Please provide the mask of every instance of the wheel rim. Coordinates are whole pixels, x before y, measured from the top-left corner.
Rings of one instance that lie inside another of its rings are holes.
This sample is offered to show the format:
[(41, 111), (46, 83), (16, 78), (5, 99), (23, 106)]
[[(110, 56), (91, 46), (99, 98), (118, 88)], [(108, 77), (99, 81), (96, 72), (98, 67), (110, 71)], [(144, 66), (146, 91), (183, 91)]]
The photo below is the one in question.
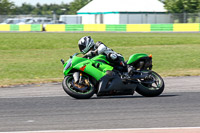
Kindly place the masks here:
[(157, 74), (153, 73), (152, 74), (148, 76), (149, 77), (141, 81), (141, 84), (146, 88), (149, 90), (159, 90), (163, 85), (163, 81), (162, 80)]
[(93, 90), (93, 86), (90, 82), (89, 80), (89, 86), (79, 86), (74, 83), (74, 81), (73, 77), (71, 77), (66, 80), (66, 84), (70, 90), (76, 93), (83, 94), (88, 94), (92, 92)]

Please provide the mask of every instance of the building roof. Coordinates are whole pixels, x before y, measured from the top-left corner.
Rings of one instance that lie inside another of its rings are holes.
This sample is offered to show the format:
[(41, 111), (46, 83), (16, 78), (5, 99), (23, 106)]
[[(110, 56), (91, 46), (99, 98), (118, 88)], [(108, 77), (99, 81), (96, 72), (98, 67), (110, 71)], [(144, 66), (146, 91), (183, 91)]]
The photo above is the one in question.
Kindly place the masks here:
[(124, 12), (166, 12), (166, 9), (164, 9), (164, 4), (157, 0), (94, 0), (92, 1), (82, 8), (76, 13), (80, 14), (95, 13), (107, 13), (111, 12), (115, 13)]

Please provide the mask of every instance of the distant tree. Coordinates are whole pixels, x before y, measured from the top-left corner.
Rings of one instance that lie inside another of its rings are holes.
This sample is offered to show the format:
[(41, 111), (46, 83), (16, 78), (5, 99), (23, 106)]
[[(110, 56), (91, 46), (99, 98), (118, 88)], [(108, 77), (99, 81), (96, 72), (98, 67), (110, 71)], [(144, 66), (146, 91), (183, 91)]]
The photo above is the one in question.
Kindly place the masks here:
[[(71, 14), (76, 14), (77, 11), (81, 8), (93, 0), (75, 0), (69, 4), (66, 4), (62, 2), (61, 4), (44, 4), (42, 5), (38, 3), (35, 6), (30, 4), (24, 3), (20, 6), (15, 6), (14, 3), (12, 3), (7, 0), (0, 0), (0, 14), (5, 13), (3, 14), (8, 14), (8, 11), (11, 13), (9, 14), (18, 15), (22, 14), (25, 15), (31, 14), (36, 15), (52, 15), (54, 12), (56, 15)], [(7, 9), (13, 9), (13, 11), (12, 12)]]
[(165, 7), (169, 12), (176, 13), (185, 13), (183, 12), (192, 13), (199, 12), (200, 10), (200, 0), (158, 0), (162, 2), (163, 2)]
[(24, 2), (20, 8), (19, 6), (17, 12), (18, 10), (18, 14), (26, 15), (30, 14), (31, 11), (34, 10), (34, 6), (30, 4), (25, 3)]
[(74, 0), (74, 1), (70, 3), (69, 7), (69, 11), (68, 14), (76, 14), (77, 11), (87, 4), (93, 0)]
[(5, 15), (12, 14), (12, 11), (13, 13), (15, 6), (14, 8), (14, 3), (13, 2), (9, 2), (9, 0), (0, 0), (0, 13), (1, 15)]
[(51, 4), (49, 5), (45, 4), (43, 5), (37, 4), (35, 8), (32, 12), (32, 14), (43, 15), (50, 15), (54, 13), (58, 15), (66, 14), (67, 9), (68, 11), (68, 6), (70, 5), (62, 3), (61, 5), (55, 4)]
[(191, 18), (194, 22), (195, 20), (198, 15), (199, 14), (195, 14), (195, 13), (200, 12), (200, 0), (158, 0), (162, 2), (163, 2), (165, 7), (169, 12), (174, 13), (182, 13), (176, 16), (175, 14), (175, 18), (177, 18), (181, 23), (189, 21), (188, 20), (188, 15), (185, 14), (188, 13), (193, 13), (193, 16)]
[(62, 2), (60, 6), (59, 4), (60, 7), (58, 11), (57, 10), (57, 14), (62, 15), (68, 14), (69, 8), (69, 4), (66, 4)]

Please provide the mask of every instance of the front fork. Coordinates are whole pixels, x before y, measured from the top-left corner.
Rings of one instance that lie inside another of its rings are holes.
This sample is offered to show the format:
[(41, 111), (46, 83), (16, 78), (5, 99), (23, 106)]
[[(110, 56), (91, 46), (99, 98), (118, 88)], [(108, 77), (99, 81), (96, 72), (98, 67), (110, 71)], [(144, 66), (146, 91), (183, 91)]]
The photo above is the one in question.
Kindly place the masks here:
[(73, 74), (74, 82), (77, 83), (81, 83), (82, 82), (82, 78), (83, 76), (82, 72), (76, 72), (74, 73)]
[(89, 80), (87, 79), (83, 79), (83, 73), (81, 72), (76, 72), (72, 74), (74, 75), (73, 76), (75, 84), (81, 84), (81, 85), (85, 83), (86, 84), (88, 85), (89, 84)]
[(78, 83), (78, 82), (80, 78), (80, 72), (77, 72), (73, 73), (74, 82), (77, 83)]

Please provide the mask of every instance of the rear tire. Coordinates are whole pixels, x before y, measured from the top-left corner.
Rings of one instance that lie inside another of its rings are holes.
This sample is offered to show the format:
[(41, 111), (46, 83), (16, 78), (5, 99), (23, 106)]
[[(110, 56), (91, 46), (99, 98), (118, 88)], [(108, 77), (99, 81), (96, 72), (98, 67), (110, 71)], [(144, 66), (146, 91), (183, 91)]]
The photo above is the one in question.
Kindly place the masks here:
[(71, 76), (66, 76), (63, 81), (62, 84), (64, 91), (69, 95), (74, 98), (79, 99), (87, 99), (91, 98), (94, 94), (95, 92), (94, 87), (90, 81), (89, 82), (89, 86), (85, 86), (83, 89), (85, 90), (81, 91), (82, 88), (78, 88), (73, 82), (74, 82), (73, 75), (69, 75)]
[[(136, 92), (143, 96), (148, 97), (153, 97), (158, 96), (164, 91), (164, 87), (165, 87), (164, 81), (160, 75), (153, 71), (151, 71), (151, 73), (150, 77), (143, 80), (141, 80), (141, 82), (136, 89)], [(151, 83), (144, 83), (149, 81), (153, 81), (152, 85)]]

